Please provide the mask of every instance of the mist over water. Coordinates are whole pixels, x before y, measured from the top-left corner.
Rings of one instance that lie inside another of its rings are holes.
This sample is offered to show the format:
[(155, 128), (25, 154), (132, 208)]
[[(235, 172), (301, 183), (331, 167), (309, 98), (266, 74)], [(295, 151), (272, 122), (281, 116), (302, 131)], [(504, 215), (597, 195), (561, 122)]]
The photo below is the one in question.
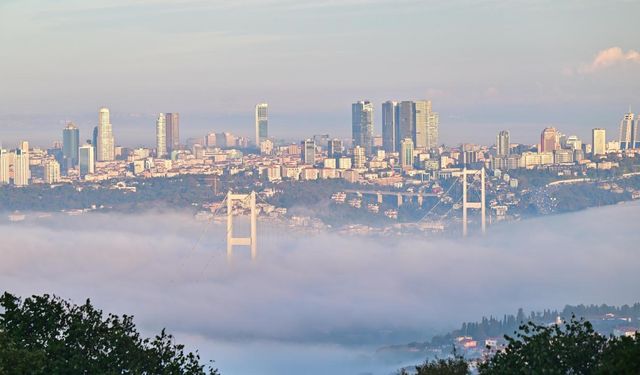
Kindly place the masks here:
[(376, 238), (297, 234), (259, 224), (259, 260), (251, 263), (247, 249), (237, 248), (232, 264), (225, 260), (224, 226), (199, 222), (186, 213), (153, 212), (136, 215), (102, 214), (63, 216), (0, 224), (0, 288), (22, 296), (49, 292), (81, 304), (87, 297), (106, 312), (133, 314), (139, 328), (148, 336), (166, 327), (191, 349), (199, 348), (204, 359), (213, 359), (224, 374), (282, 374), (298, 372), (309, 374), (386, 374), (403, 364), (383, 362), (374, 356), (375, 348), (389, 344), (421, 341), (459, 326), (464, 321), (478, 321), (483, 315), (513, 313), (521, 306), (526, 311), (562, 307), (566, 304), (591, 303), (625, 304), (640, 301), (638, 265), (640, 261), (639, 243), (640, 204), (632, 203), (568, 214), (491, 226), (487, 236), (456, 240), (412, 237)]

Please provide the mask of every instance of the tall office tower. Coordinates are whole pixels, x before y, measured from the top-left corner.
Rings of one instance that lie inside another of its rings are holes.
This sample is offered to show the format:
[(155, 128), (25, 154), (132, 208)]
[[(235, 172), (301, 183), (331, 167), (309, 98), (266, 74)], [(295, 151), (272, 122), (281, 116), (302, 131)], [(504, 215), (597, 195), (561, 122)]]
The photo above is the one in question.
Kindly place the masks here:
[(414, 139), (415, 129), (415, 103), (411, 101), (403, 101), (399, 103), (398, 112), (399, 110), (398, 125), (398, 130), (396, 134), (396, 150), (400, 150), (402, 141), (408, 138)]
[(115, 159), (114, 138), (112, 129), (112, 125), (110, 122), (110, 116), (109, 109), (103, 106), (99, 111), (97, 142), (97, 161), (112, 161)]
[(505, 156), (509, 156), (510, 152), (510, 134), (508, 130), (500, 131), (496, 139), (496, 145), (497, 153), (496, 151), (497, 156), (501, 157)]
[(167, 153), (169, 154), (174, 151), (180, 149), (179, 121), (179, 113), (165, 113), (166, 133), (166, 145)]
[(367, 155), (371, 154), (372, 150), (373, 130), (373, 104), (369, 101), (359, 101), (352, 104), (352, 134), (353, 146), (363, 146)]
[(397, 147), (397, 137), (399, 114), (399, 109), (398, 102), (394, 101), (387, 101), (382, 104), (382, 127), (383, 149), (388, 152), (394, 152), (398, 151)]
[(27, 186), (29, 183), (30, 176), (29, 157), (29, 153), (22, 148), (18, 148), (15, 152), (14, 171), (14, 186)]
[(429, 112), (427, 118), (427, 148), (434, 149), (438, 147), (439, 137), (439, 115), (437, 112), (433, 112), (431, 108), (431, 103), (429, 100)]
[(89, 144), (85, 144), (79, 148), (79, 162), (80, 176), (85, 177), (86, 175), (95, 173), (95, 157), (94, 152), (95, 148)]
[(313, 139), (306, 139), (306, 140), (302, 142), (302, 160), (304, 164), (313, 165), (315, 164), (315, 155), (316, 147), (315, 143)]
[(362, 169), (365, 167), (366, 157), (365, 152), (367, 151), (361, 146), (355, 146), (353, 150), (353, 168), (358, 169)]
[(258, 103), (255, 108), (255, 143), (259, 148), (260, 142), (268, 138), (268, 103)]
[(63, 130), (63, 158), (64, 164), (63, 166), (65, 170), (73, 168), (78, 165), (79, 139), (79, 129), (70, 121)]
[(400, 154), (400, 164), (402, 169), (407, 170), (412, 169), (413, 165), (414, 153), (414, 144), (411, 138), (406, 138), (401, 141)]
[(60, 164), (55, 160), (47, 160), (44, 164), (44, 179), (45, 183), (50, 184), (58, 183), (60, 180)]
[(416, 148), (429, 148), (428, 141), (428, 137), (429, 119), (432, 111), (431, 108), (431, 101), (423, 100), (414, 102), (415, 114), (415, 131), (414, 140)]
[(328, 141), (328, 157), (330, 158), (334, 158), (342, 156), (343, 152), (343, 145), (342, 140), (335, 138)]
[(593, 128), (592, 131), (592, 155), (606, 155), (606, 133), (605, 129), (601, 128)]
[(167, 154), (167, 147), (166, 117), (162, 112), (158, 116), (156, 123), (156, 157), (161, 158), (166, 158)]
[(10, 182), (9, 167), (9, 155), (6, 150), (0, 148), (0, 185), (7, 184)]
[(554, 127), (550, 127), (544, 129), (541, 134), (540, 148), (539, 152), (552, 152), (555, 150), (559, 149), (559, 145), (557, 133), (557, 129), (553, 128)]
[(640, 147), (640, 140), (638, 137), (638, 120), (634, 121), (634, 114), (628, 111), (625, 115), (620, 125), (620, 138), (619, 136), (620, 148), (621, 150), (630, 149)]

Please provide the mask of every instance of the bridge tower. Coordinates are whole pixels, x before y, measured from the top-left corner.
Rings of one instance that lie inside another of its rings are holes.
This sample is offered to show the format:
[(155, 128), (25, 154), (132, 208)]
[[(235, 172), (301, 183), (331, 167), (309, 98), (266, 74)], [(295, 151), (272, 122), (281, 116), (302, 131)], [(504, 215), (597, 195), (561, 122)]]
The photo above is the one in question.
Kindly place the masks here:
[[(227, 197), (227, 258), (230, 262), (233, 254), (233, 246), (250, 246), (252, 260), (255, 260), (257, 256), (257, 220), (256, 197), (256, 193), (252, 192), (249, 194), (235, 194), (229, 191)], [(233, 205), (236, 200), (244, 203), (248, 203), (250, 207), (250, 237), (234, 237), (233, 232)]]
[[(471, 170), (463, 169), (463, 197), (462, 201), (463, 205), (463, 236), (466, 237), (468, 232), (467, 227), (468, 222), (467, 217), (467, 209), (481, 209), (481, 225), (483, 235), (486, 231), (485, 186), (485, 167), (479, 170)], [(480, 174), (481, 178), (481, 193), (480, 202), (468, 200), (468, 176), (475, 176)]]

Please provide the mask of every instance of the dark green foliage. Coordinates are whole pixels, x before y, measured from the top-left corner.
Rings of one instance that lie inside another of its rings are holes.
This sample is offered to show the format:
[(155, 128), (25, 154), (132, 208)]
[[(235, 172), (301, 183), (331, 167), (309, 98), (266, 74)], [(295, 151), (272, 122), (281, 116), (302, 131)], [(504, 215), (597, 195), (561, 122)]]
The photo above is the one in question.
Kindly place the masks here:
[(508, 343), (506, 350), (497, 354), (487, 362), (480, 366), (480, 374), (534, 374), (543, 372), (549, 374), (590, 374), (597, 365), (599, 357), (607, 342), (606, 338), (596, 333), (589, 322), (573, 318), (564, 325), (543, 326), (530, 322), (521, 326), (515, 337), (505, 336)]
[[(432, 361), (427, 361), (421, 365), (415, 366), (416, 375), (467, 375), (469, 370), (469, 365), (462, 357), (454, 356), (454, 358), (444, 359), (440, 359)], [(404, 369), (400, 371), (399, 375), (409, 375)]]
[(104, 318), (102, 311), (95, 309), (88, 300), (82, 305), (74, 305), (57, 297), (46, 295), (27, 298), (23, 301), (8, 293), (4, 293), (0, 299), (0, 374), (146, 374), (185, 375), (218, 374), (216, 369), (200, 364), (200, 356), (196, 353), (185, 353), (183, 345), (175, 344), (172, 336), (163, 331), (152, 339), (141, 338), (135, 327), (132, 316), (119, 316), (110, 314)]
[(614, 339), (610, 341), (601, 356), (601, 359), (596, 374), (610, 375), (619, 374), (640, 374), (640, 337), (636, 336), (635, 338), (629, 337), (623, 337)]

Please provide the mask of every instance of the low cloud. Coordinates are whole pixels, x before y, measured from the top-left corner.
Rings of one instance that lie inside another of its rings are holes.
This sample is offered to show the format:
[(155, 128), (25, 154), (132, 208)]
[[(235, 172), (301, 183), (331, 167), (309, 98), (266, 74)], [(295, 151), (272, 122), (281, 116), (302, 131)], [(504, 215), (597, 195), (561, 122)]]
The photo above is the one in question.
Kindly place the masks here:
[(615, 66), (627, 63), (640, 63), (640, 52), (631, 49), (625, 52), (619, 47), (612, 47), (598, 52), (598, 53), (590, 64), (584, 64), (578, 68), (578, 72), (582, 74), (589, 74)]
[(0, 225), (0, 288), (23, 296), (50, 292), (79, 303), (89, 296), (105, 312), (134, 314), (137, 325), (146, 333), (155, 333), (165, 326), (181, 341), (201, 349), (205, 358), (214, 358), (225, 374), (277, 374), (290, 372), (293, 366), (313, 365), (315, 373), (351, 374), (363, 371), (362, 359), (378, 345), (422, 340), (488, 314), (514, 313), (519, 306), (527, 309), (560, 308), (568, 303), (632, 303), (640, 300), (637, 288), (640, 283), (637, 223), (640, 219), (639, 204), (627, 204), (570, 214), (492, 226), (488, 235), (459, 239), (393, 237), (389, 238), (345, 237), (332, 234), (303, 235), (261, 225), (258, 261), (251, 263), (247, 249), (237, 248), (233, 264), (225, 261), (225, 226), (209, 224), (201, 242), (197, 242), (206, 226), (185, 213), (153, 213), (134, 215), (93, 214), (80, 217), (61, 216)]

